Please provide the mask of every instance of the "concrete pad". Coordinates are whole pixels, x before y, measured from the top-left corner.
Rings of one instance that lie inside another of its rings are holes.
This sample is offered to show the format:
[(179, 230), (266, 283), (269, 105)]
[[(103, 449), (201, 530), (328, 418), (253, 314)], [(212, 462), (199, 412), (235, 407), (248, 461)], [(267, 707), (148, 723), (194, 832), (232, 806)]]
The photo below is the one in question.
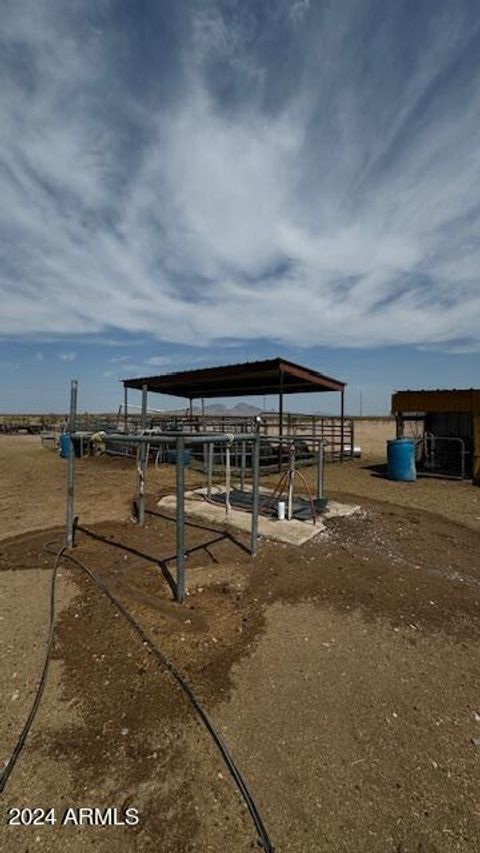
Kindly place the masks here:
[[(276, 541), (296, 545), (301, 545), (323, 532), (327, 527), (322, 519), (351, 515), (360, 510), (359, 506), (346, 505), (335, 502), (331, 502), (322, 516), (318, 516), (314, 525), (312, 520), (301, 520), (281, 521), (259, 515), (258, 522), (258, 532), (260, 536)], [(251, 513), (232, 507), (227, 515), (225, 507), (205, 500), (206, 488), (201, 488), (185, 493), (185, 514), (217, 524), (225, 524), (234, 529), (249, 533), (251, 528)], [(170, 509), (176, 509), (176, 496), (172, 494), (164, 497), (157, 503), (159, 507)], [(212, 487), (212, 493), (219, 494), (226, 492), (224, 487)], [(269, 489), (260, 489), (261, 493), (268, 494)]]

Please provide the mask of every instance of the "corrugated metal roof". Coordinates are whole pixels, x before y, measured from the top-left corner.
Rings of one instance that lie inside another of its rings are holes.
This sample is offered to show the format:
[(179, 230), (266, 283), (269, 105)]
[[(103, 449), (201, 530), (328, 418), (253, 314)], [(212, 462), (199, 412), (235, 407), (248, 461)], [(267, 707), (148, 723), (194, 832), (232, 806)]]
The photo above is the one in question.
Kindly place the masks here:
[(311, 369), (281, 358), (241, 363), (146, 377), (122, 380), (125, 387), (139, 389), (146, 385), (149, 391), (173, 395), (193, 399), (238, 396), (277, 394), (281, 386), (284, 394), (335, 391), (344, 391), (345, 383)]

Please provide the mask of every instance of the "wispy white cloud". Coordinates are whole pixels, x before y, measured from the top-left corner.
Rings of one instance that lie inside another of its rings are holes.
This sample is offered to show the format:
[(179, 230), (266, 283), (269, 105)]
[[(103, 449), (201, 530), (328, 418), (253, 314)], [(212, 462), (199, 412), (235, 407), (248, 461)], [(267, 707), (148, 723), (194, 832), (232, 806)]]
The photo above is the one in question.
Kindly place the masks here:
[(173, 361), (172, 357), (168, 356), (152, 356), (146, 360), (146, 364), (153, 366), (161, 366), (172, 365)]
[(76, 353), (74, 352), (62, 352), (58, 354), (60, 359), (61, 360), (65, 362), (70, 362), (74, 361), (76, 357)]
[(110, 361), (113, 364), (122, 364), (123, 362), (127, 362), (132, 357), (129, 355), (118, 355), (111, 358)]
[[(480, 350), (480, 209), (478, 201), (480, 181), (480, 64), (475, 19), (467, 3), (419, 11), (415, 38), (394, 3), (376, 19), (376, 4), (285, 2), (273, 5), (271, 29), (256, 18), (256, 4), (231, 3), (229, 16), (216, 3), (185, 5), (182, 75), (168, 102), (138, 101), (125, 78), (119, 107), (98, 82), (114, 80), (116, 39), (108, 37), (110, 25), (91, 23), (86, 12), (82, 27), (72, 11), (59, 14), (54, 0), (32, 4), (6, 3), (3, 13), (7, 59), (0, 95), (1, 190), (3, 203), (0, 217), (5, 261), (0, 270), (0, 333), (17, 336), (92, 333), (110, 329), (153, 335), (165, 341), (203, 345), (214, 341), (268, 339), (293, 345), (374, 346), (389, 344), (452, 346), (461, 339)], [(283, 56), (275, 46), (274, 37), (290, 50), (289, 80), (281, 76)], [(155, 72), (166, 76), (174, 71), (166, 67)], [(149, 360), (151, 367), (168, 363)]]

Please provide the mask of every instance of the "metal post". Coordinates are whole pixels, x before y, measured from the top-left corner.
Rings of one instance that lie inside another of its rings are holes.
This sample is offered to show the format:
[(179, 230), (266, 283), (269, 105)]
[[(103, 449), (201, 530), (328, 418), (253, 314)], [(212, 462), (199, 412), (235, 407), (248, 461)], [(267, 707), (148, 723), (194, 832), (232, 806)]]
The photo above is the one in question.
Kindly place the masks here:
[(145, 463), (147, 451), (147, 445), (141, 444), (138, 450), (137, 486), (137, 498), (138, 520), (139, 525), (143, 527), (145, 520)]
[(142, 430), (146, 428), (147, 424), (147, 414), (148, 392), (148, 387), (145, 383), (142, 387), (142, 393), (141, 416), (141, 426)]
[(292, 441), (290, 448), (289, 474), (288, 481), (287, 515), (288, 521), (292, 520), (293, 512), (293, 485), (295, 473), (295, 443)]
[(176, 442), (176, 570), (176, 601), (183, 604), (185, 597), (185, 487), (185, 475), (184, 464), (185, 438), (179, 437)]
[(74, 508), (75, 486), (75, 451), (73, 442), (70, 438), (67, 475), (67, 496), (66, 519), (66, 536), (65, 541), (66, 545), (69, 549), (73, 548), (74, 540)]
[(225, 491), (225, 499), (226, 515), (228, 519), (231, 508), (230, 500), (231, 478), (231, 446), (229, 442), (225, 446), (225, 466), (226, 464), (225, 483), (226, 486)]
[(341, 392), (341, 429), (340, 434), (341, 440), (340, 457), (340, 461), (343, 462), (344, 458), (344, 398), (345, 394), (344, 389)]
[(190, 430), (192, 429), (193, 417), (193, 402), (192, 398), (189, 398), (189, 422)]
[(318, 445), (317, 462), (317, 483), (316, 485), (317, 499), (323, 498), (323, 479), (324, 449), (323, 440), (320, 440)]
[[(138, 522), (141, 527), (145, 522), (145, 477), (146, 463), (148, 455), (148, 447), (145, 443), (141, 443), (138, 453), (137, 486), (137, 496)], [(142, 387), (141, 422), (141, 429), (145, 430), (147, 422), (148, 386), (145, 383)]]
[(279, 396), (279, 461), (279, 471), (281, 474), (282, 468), (283, 444), (282, 445), (283, 427), (283, 381), (284, 377), (283, 374), (283, 370), (280, 369)]
[(403, 437), (404, 435), (404, 423), (403, 414), (401, 413), (396, 413), (396, 438), (398, 439)]
[[(201, 431), (204, 432), (206, 431), (205, 426), (205, 401), (203, 397), (201, 400), (201, 417), (202, 415)], [(207, 447), (205, 444), (203, 447), (203, 473), (205, 473), (207, 469)]]
[(127, 433), (128, 431), (128, 389), (126, 385), (124, 385), (124, 432)]
[(257, 427), (252, 449), (252, 507), (251, 530), (251, 553), (254, 557), (257, 552), (258, 526), (259, 494), (259, 479), (260, 457), (260, 435)]
[(208, 446), (208, 452), (207, 475), (207, 497), (211, 499), (212, 487), (212, 475), (214, 452), (214, 443), (210, 443)]
[(241, 462), (240, 481), (240, 485), (242, 492), (245, 487), (245, 479), (246, 457), (246, 442), (242, 440), (241, 445)]
[(70, 434), (75, 432), (76, 428), (77, 410), (78, 380), (71, 380), (70, 401), (70, 410), (68, 424), (68, 431)]

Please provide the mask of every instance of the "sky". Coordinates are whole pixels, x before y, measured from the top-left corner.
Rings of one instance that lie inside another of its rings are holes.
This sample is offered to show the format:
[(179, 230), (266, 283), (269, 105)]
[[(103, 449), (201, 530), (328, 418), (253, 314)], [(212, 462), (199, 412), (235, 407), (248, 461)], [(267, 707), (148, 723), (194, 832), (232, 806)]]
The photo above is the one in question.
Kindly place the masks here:
[[(3, 0), (0, 33), (0, 411), (65, 411), (70, 378), (79, 379), (79, 408), (88, 411), (116, 409), (122, 400), (121, 378), (281, 355), (348, 382), (347, 410), (353, 414), (387, 413), (392, 390), (408, 387), (479, 387), (480, 362), (480, 15), (475, 0), (184, 0)], [(290, 411), (336, 411), (337, 402), (328, 395), (300, 395), (287, 400)], [(153, 405), (175, 407), (183, 402), (158, 396)]]

